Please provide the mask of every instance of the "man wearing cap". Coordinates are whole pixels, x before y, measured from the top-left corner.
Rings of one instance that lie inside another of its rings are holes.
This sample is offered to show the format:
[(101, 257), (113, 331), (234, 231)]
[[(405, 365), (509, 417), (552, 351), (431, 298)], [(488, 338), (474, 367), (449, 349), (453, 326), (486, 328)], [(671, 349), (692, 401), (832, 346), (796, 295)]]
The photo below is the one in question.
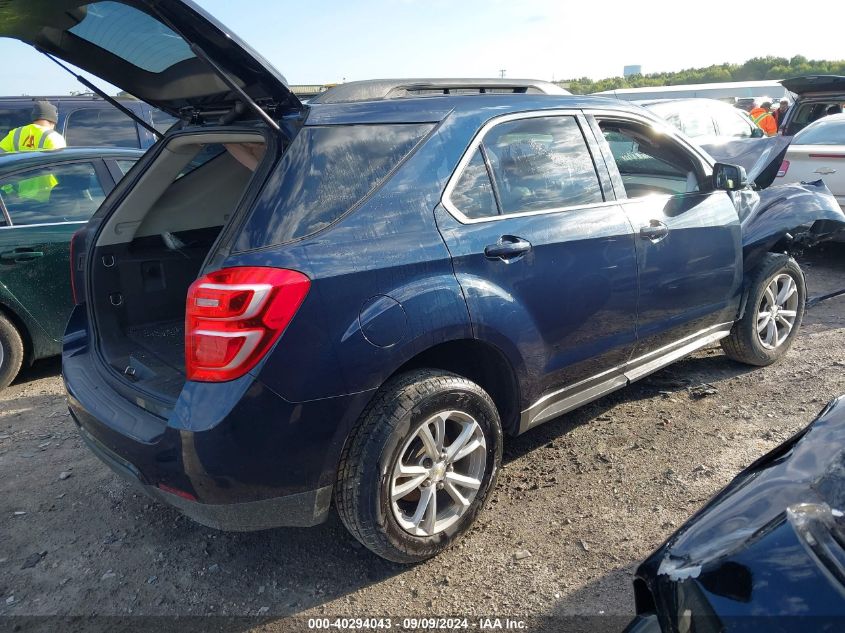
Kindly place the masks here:
[(777, 133), (778, 127), (775, 119), (770, 112), (772, 103), (766, 100), (758, 107), (754, 108), (749, 111), (749, 115), (757, 126), (760, 127), (767, 136), (773, 136)]
[(66, 142), (62, 135), (54, 129), (58, 118), (57, 108), (48, 101), (35, 101), (31, 116), (33, 123), (13, 129), (0, 142), (0, 148), (5, 152), (34, 151), (49, 149), (60, 149), (66, 147)]

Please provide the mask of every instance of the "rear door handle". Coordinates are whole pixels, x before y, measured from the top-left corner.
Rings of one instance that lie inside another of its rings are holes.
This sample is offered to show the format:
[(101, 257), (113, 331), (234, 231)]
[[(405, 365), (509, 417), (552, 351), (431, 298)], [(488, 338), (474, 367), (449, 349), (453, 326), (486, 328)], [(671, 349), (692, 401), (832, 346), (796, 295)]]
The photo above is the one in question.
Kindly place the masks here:
[(30, 250), (17, 249), (11, 251), (0, 253), (0, 260), (5, 261), (10, 261), (19, 262), (28, 261), (45, 256), (43, 252)]
[(485, 256), (489, 259), (500, 259), (505, 261), (519, 257), (529, 252), (533, 248), (530, 242), (520, 237), (509, 235), (502, 235), (496, 244), (486, 246), (484, 252)]
[(649, 226), (645, 226), (640, 229), (640, 236), (641, 238), (650, 240), (655, 242), (661, 240), (667, 236), (669, 232), (669, 228), (666, 224), (657, 220), (651, 220)]

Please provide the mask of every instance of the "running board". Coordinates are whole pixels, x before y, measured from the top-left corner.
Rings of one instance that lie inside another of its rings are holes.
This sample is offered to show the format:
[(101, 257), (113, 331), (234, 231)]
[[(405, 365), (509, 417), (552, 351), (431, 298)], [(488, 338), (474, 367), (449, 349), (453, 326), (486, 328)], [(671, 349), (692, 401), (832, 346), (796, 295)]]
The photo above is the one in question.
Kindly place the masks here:
[(544, 396), (521, 414), (518, 433), (522, 433), (532, 428), (619, 389), (729, 335), (732, 323), (724, 323), (703, 330), (669, 345), (629, 361), (622, 365)]

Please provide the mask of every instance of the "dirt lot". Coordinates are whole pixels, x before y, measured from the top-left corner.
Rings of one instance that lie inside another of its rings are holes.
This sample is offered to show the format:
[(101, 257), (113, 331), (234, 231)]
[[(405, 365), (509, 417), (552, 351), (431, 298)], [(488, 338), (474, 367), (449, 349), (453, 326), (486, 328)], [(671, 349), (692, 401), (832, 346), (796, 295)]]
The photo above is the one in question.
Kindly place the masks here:
[[(618, 615), (613, 628), (634, 613), (629, 579), (637, 564), (739, 470), (809, 422), (830, 398), (845, 392), (845, 296), (814, 306), (786, 362), (757, 371), (729, 362), (718, 348), (705, 350), (644, 381), (508, 442), (498, 490), (472, 533), (446, 555), (409, 569), (376, 559), (347, 535), (336, 516), (323, 526), (307, 530), (285, 529), (253, 534), (225, 534), (203, 528), (136, 493), (90, 454), (77, 436), (67, 414), (56, 360), (38, 364), (0, 396), (0, 616), (203, 615), (263, 616), (263, 630), (283, 629), (288, 615), (408, 616), (453, 615)], [(804, 262), (812, 296), (845, 286), (845, 245), (831, 245)], [(229, 622), (231, 630), (255, 627), (257, 620), (231, 621), (219, 618), (203, 622)], [(706, 382), (716, 393), (696, 399), (689, 390)], [(32, 624), (38, 620), (5, 619), (5, 623)], [(83, 629), (97, 620), (77, 621)]]

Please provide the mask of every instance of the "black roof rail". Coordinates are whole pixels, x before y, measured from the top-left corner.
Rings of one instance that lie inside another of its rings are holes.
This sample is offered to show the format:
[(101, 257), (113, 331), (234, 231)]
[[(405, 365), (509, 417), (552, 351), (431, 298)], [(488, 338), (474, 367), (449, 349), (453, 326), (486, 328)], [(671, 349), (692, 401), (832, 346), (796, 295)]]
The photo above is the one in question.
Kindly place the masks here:
[(419, 79), (378, 79), (348, 82), (334, 86), (310, 100), (309, 103), (327, 104), (424, 96), (462, 94), (537, 94), (570, 95), (568, 91), (553, 83), (540, 80), (499, 78), (421, 78)]

